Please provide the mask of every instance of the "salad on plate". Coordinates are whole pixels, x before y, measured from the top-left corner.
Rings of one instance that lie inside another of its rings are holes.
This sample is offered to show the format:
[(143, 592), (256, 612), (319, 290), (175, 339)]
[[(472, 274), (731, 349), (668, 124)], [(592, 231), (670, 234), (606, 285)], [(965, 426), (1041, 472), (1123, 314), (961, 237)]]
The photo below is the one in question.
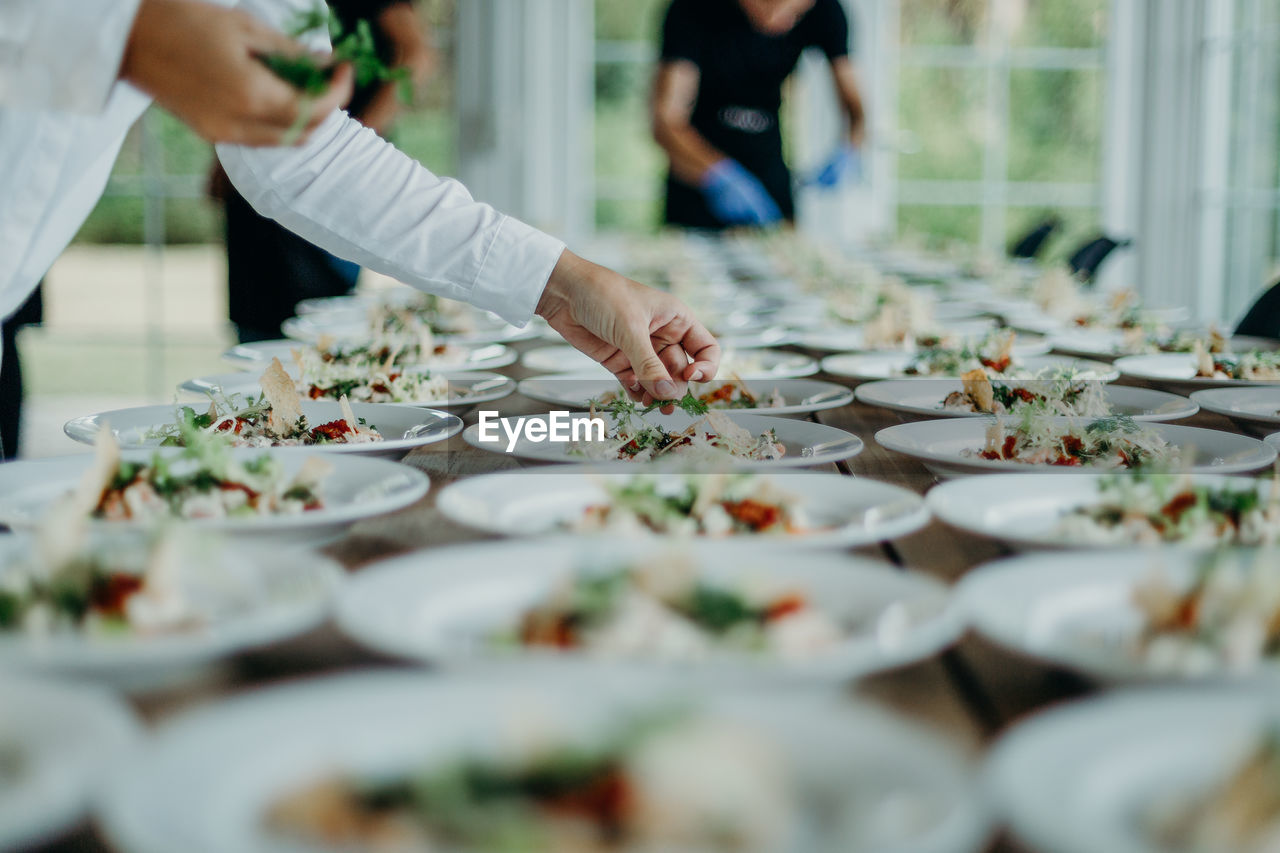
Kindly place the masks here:
[[(632, 851), (655, 850), (759, 851), (786, 849), (797, 818), (785, 760), (773, 743), (752, 726), (671, 709), (662, 714), (656, 710), (614, 723), (610, 730), (576, 738), (526, 731), (522, 743), (504, 751), (463, 751), (443, 762), (389, 774), (338, 774), (282, 794), (271, 806), (264, 820), (272, 834), (329, 849), (394, 850)], [(727, 795), (724, 783), (736, 779)]]
[(1003, 419), (997, 419), (987, 427), (984, 447), (963, 450), (962, 455), (995, 461), (1009, 461), (1029, 465), (1086, 467), (1105, 469), (1127, 469), (1150, 465), (1172, 467), (1180, 458), (1180, 450), (1163, 439), (1155, 430), (1138, 425), (1129, 417), (1116, 415), (1098, 419), (1086, 424), (1036, 416), (1028, 412), (1012, 427)]
[[(596, 460), (646, 462), (665, 457), (697, 457), (712, 459), (728, 456), (755, 461), (781, 459), (786, 449), (772, 430), (756, 436), (739, 426), (720, 411), (712, 411), (708, 405), (688, 392), (680, 401), (657, 401), (644, 408), (623, 396), (601, 406), (611, 417), (614, 423), (606, 429), (605, 441), (580, 441), (569, 444), (569, 453)], [(671, 404), (700, 419), (679, 432), (669, 432), (661, 426), (643, 420), (645, 414)], [(593, 401), (591, 415), (596, 418), (596, 405)]]
[(107, 521), (151, 521), (293, 515), (324, 508), (322, 485), (332, 472), (332, 464), (319, 456), (309, 457), (293, 477), (285, 477), (280, 461), (270, 456), (244, 457), (229, 452), (230, 443), (222, 436), (190, 432), (184, 451), (176, 457), (155, 453), (147, 463), (122, 460), (118, 443), (110, 430), (102, 430), (95, 442), (95, 460), (83, 477), (72, 499), (90, 517)]
[(1075, 370), (1050, 368), (1043, 373), (1041, 378), (993, 383), (984, 368), (976, 368), (961, 375), (962, 389), (948, 394), (940, 404), (946, 410), (1000, 415), (1032, 412), (1038, 415), (1088, 417), (1105, 417), (1112, 413), (1100, 381), (1079, 378)]
[[(709, 409), (720, 410), (778, 408), (786, 406), (788, 402), (776, 388), (766, 393), (761, 393), (752, 388), (743, 380), (735, 376), (728, 380), (719, 380), (707, 383), (691, 383), (689, 393), (691, 397)], [(613, 405), (626, 398), (621, 391), (606, 393), (595, 399), (595, 404), (601, 408)]]
[(700, 661), (723, 651), (791, 662), (809, 660), (831, 650), (845, 639), (846, 630), (798, 591), (763, 583), (733, 587), (701, 580), (689, 559), (674, 555), (669, 559), (603, 571), (566, 574), (541, 601), (523, 613), (518, 624), (494, 633), (495, 644), (580, 651), (609, 658), (645, 658), (672, 661)]
[(902, 371), (906, 376), (956, 376), (975, 370), (983, 370), (996, 375), (1009, 374), (1017, 367), (1014, 352), (1016, 333), (1011, 330), (1002, 330), (990, 334), (976, 341), (953, 348), (930, 348), (920, 350)]
[(1246, 673), (1280, 653), (1280, 575), (1275, 570), (1274, 553), (1245, 551), (1209, 554), (1200, 564), (1189, 586), (1179, 584), (1158, 568), (1136, 585), (1131, 599), (1144, 625), (1132, 647), (1132, 655), (1156, 672), (1193, 675), (1224, 671)]
[(1257, 381), (1280, 381), (1280, 351), (1255, 350), (1232, 354), (1212, 354), (1197, 342), (1193, 351), (1196, 362), (1195, 377), (1222, 380)]
[(766, 478), (749, 473), (731, 474), (688, 475), (674, 482), (638, 477), (621, 482), (604, 482), (609, 501), (587, 507), (581, 517), (566, 525), (573, 532), (604, 532), (624, 534), (642, 532), (671, 535), (728, 536), (762, 534), (785, 535), (814, 531), (820, 529), (805, 515), (798, 497), (778, 488)]
[(338, 444), (365, 444), (385, 440), (376, 428), (355, 416), (345, 395), (338, 399), (343, 418), (312, 426), (302, 412), (302, 396), (278, 359), (274, 358), (260, 380), (263, 392), (260, 397), (244, 399), (237, 395), (226, 396), (212, 395), (210, 409), (199, 414), (190, 406), (179, 407), (177, 421), (154, 431), (153, 436), (162, 439), (162, 446), (185, 446), (192, 435), (223, 434), (235, 447), (269, 447)]
[(86, 542), (83, 534), (69, 533), (63, 525), (46, 525), (39, 534), (37, 546), (9, 561), (0, 572), (0, 635), (11, 634), (33, 639), (74, 636), (104, 639), (201, 634), (215, 625), (282, 597), (294, 597), (302, 593), (299, 576), (274, 578), (273, 573), (227, 559), (223, 548), (213, 541), (166, 533), (144, 544), (132, 539), (115, 542)]
[(1269, 497), (1262, 496), (1257, 488), (1194, 482), (1190, 477), (1133, 475), (1104, 476), (1098, 483), (1099, 500), (1073, 509), (1065, 514), (1053, 532), (1064, 540), (1103, 545), (1182, 543), (1186, 544), (1261, 545), (1274, 543), (1280, 536), (1280, 484), (1274, 482)]

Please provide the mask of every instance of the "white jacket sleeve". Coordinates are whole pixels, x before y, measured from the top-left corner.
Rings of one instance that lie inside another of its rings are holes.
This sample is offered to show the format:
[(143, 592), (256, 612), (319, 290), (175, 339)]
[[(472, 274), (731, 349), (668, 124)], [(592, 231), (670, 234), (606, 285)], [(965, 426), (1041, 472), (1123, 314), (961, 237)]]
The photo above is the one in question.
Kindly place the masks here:
[(565, 248), (563, 243), (474, 199), (459, 182), (438, 177), (344, 113), (334, 111), (303, 145), (295, 148), (257, 148), (221, 145), (216, 150), (231, 181), (256, 210), (332, 253), (426, 291), (473, 304), (520, 326), (529, 320), (555, 264)]
[(22, 109), (56, 110), (90, 113), (101, 111), (117, 78), (124, 50), (140, 0), (0, 0), (0, 106)]

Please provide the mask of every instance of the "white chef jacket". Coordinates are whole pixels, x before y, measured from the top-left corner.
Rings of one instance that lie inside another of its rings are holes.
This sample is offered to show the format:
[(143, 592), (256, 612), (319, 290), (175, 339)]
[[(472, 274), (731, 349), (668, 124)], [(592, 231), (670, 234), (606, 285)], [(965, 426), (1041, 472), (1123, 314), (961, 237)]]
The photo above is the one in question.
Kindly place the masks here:
[[(266, 148), (218, 145), (217, 154), (234, 185), (257, 210), (332, 253), (440, 296), (466, 301), (518, 325), (528, 321), (565, 244), (474, 199), (459, 182), (438, 177), (341, 111), (335, 111), (298, 147)], [(0, 319), (16, 310), (70, 241), (100, 197), (126, 133), (149, 104), (149, 97), (116, 77), (139, 0), (0, 0)], [(314, 6), (313, 0), (215, 0), (223, 5), (238, 5), (279, 28)], [(327, 36), (319, 35), (312, 48), (328, 48)]]

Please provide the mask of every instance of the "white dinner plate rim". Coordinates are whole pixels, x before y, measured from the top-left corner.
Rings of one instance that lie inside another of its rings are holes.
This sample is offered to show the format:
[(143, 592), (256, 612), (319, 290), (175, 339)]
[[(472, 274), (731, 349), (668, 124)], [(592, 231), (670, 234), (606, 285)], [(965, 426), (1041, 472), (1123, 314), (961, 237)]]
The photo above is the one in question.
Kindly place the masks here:
[[(766, 381), (771, 379), (800, 378), (811, 376), (819, 371), (819, 361), (807, 355), (771, 348), (752, 348), (742, 351), (756, 357), (763, 357), (776, 360), (793, 362), (794, 366), (779, 370), (746, 371), (740, 374), (742, 379), (750, 381)], [(547, 374), (577, 373), (583, 371), (572, 367), (568, 370), (558, 367), (541, 366), (541, 361), (546, 357), (537, 354), (552, 350), (569, 353), (571, 358), (579, 361), (589, 357), (570, 345), (566, 344), (552, 345), (529, 348), (520, 355), (520, 365), (532, 373)], [(601, 375), (607, 376), (606, 368), (600, 366)], [(719, 375), (717, 379), (728, 378)]]
[[(934, 419), (989, 417), (986, 413), (957, 411), (915, 405), (889, 400), (883, 393), (898, 382), (923, 387), (925, 377), (876, 380), (860, 384), (854, 391), (855, 398), (862, 403), (887, 409), (891, 411)], [(1135, 421), (1146, 422), (1159, 422), (1181, 420), (1194, 416), (1201, 407), (1186, 397), (1166, 391), (1106, 383), (1103, 392), (1110, 397), (1140, 396), (1151, 396), (1165, 399), (1170, 403), (1181, 400), (1186, 404), (1181, 409), (1166, 413), (1150, 411), (1132, 416)], [(932, 378), (936, 383), (947, 383), (951, 390), (960, 390), (962, 386), (960, 379)]]
[[(413, 430), (429, 427), (429, 433), (410, 438), (388, 438), (384, 441), (359, 444), (344, 444), (278, 447), (274, 449), (296, 452), (322, 452), (327, 454), (380, 455), (402, 452), (448, 440), (463, 430), (463, 422), (456, 416), (443, 411), (404, 404), (354, 403), (351, 408), (358, 418), (363, 417), (377, 427), (379, 418), (377, 410), (401, 412), (407, 420), (419, 419)], [(149, 427), (155, 429), (174, 422), (174, 405), (154, 405), (108, 411), (71, 419), (64, 426), (64, 432), (70, 438), (83, 444), (92, 444), (103, 422), (121, 422), (120, 418), (132, 415), (128, 420), (140, 417), (143, 412), (156, 415), (167, 413), (168, 417), (150, 422)], [(321, 401), (304, 401), (304, 408), (318, 404), (333, 407), (336, 419), (341, 417), (337, 402)], [(122, 449), (155, 449), (158, 445), (120, 442)]]
[[(1015, 836), (1039, 849), (1063, 853), (1093, 853), (1100, 849), (1122, 849), (1120, 839), (1105, 839), (1114, 847), (1098, 848), (1099, 838), (1080, 839), (1080, 821), (1089, 818), (1063, 806), (1074, 799), (1062, 775), (1042, 773), (1042, 768), (1055, 762), (1053, 756), (1067, 754), (1079, 756), (1082, 766), (1090, 761), (1090, 750), (1107, 749), (1105, 742), (1151, 731), (1154, 738), (1171, 712), (1181, 719), (1202, 719), (1202, 725), (1213, 725), (1228, 708), (1261, 719), (1276, 718), (1263, 709), (1280, 706), (1280, 694), (1274, 684), (1216, 685), (1212, 691), (1184, 685), (1148, 686), (1128, 688), (1039, 711), (1001, 736), (989, 752), (982, 774), (982, 786), (998, 817), (1009, 824)], [(1141, 853), (1154, 853), (1154, 844)], [(1136, 853), (1130, 848), (1123, 853)]]
[[(263, 354), (266, 347), (281, 348), (284, 355), (288, 356), (288, 348), (297, 346), (299, 342), (285, 339), (236, 344), (222, 354), (222, 360), (240, 369), (251, 371), (265, 367), (272, 357), (281, 357), (277, 354), (270, 356)], [(405, 366), (431, 369), (494, 370), (512, 365), (520, 358), (514, 347), (501, 343), (459, 345), (472, 352), (492, 349), (495, 353), (488, 358), (445, 365), (426, 363)]]
[[(1101, 475), (1076, 470), (1064, 473), (1018, 472), (994, 473), (979, 477), (965, 477), (934, 485), (924, 497), (934, 518), (953, 528), (1022, 548), (1053, 551), (1069, 550), (1105, 551), (1116, 549), (1116, 544), (1082, 542), (1033, 533), (1024, 533), (1008, 525), (976, 523), (964, 513), (964, 500), (951, 497), (957, 492), (969, 500), (978, 500), (984, 492), (998, 494), (1004, 485), (1035, 491), (1035, 486), (1043, 484), (1042, 493), (1061, 498), (1063, 491), (1075, 496), (1071, 486), (1087, 483), (1097, 484)], [(1198, 473), (1190, 475), (1192, 482), (1199, 484), (1230, 486), (1236, 488), (1254, 487), (1262, 491), (1272, 488), (1266, 479), (1230, 474)], [(1178, 547), (1209, 550), (1217, 546), (1211, 544), (1196, 546), (1181, 542)], [(994, 510), (1001, 505), (997, 504), (983, 504), (987, 510)], [(1063, 502), (1058, 507), (1063, 510), (1076, 505)], [(952, 508), (962, 507), (958, 512)]]
[[(879, 430), (875, 435), (876, 442), (884, 448), (919, 460), (924, 464), (973, 474), (995, 472), (1031, 472), (1060, 475), (1081, 473), (1080, 469), (1066, 466), (1032, 466), (1004, 460), (990, 460), (922, 449), (907, 440), (904, 436), (931, 430), (954, 431), (971, 430), (986, 423), (982, 420), (969, 418), (944, 418), (899, 424)], [(1190, 473), (1216, 473), (1227, 474), (1257, 471), (1276, 462), (1276, 449), (1269, 447), (1261, 440), (1238, 434), (1204, 428), (1164, 423), (1146, 423), (1142, 426), (1164, 433), (1173, 432), (1189, 435), (1186, 431), (1218, 437), (1251, 446), (1255, 458), (1239, 460), (1218, 466), (1192, 465)], [(974, 439), (980, 444), (983, 437), (981, 432), (974, 432)], [(1054, 419), (1085, 421), (1092, 419)]]
[[(1194, 376), (1194, 355), (1187, 353), (1159, 353), (1127, 356), (1117, 359), (1113, 364), (1124, 376), (1147, 382), (1200, 389), (1227, 388), (1271, 388), (1280, 387), (1280, 380), (1252, 380), (1220, 379)], [(1172, 365), (1175, 359), (1181, 359), (1189, 375), (1183, 376), (1180, 372), (1163, 372), (1144, 365), (1149, 364), (1153, 366), (1166, 362)]]
[[(857, 679), (925, 659), (955, 644), (963, 630), (963, 618), (951, 599), (951, 589), (931, 575), (833, 551), (809, 550), (797, 553), (785, 543), (764, 543), (759, 540), (712, 541), (698, 540), (678, 543), (681, 550), (700, 560), (717, 560), (716, 553), (737, 555), (740, 560), (773, 558), (779, 566), (804, 560), (840, 565), (867, 578), (875, 574), (913, 586), (919, 593), (941, 596), (941, 605), (931, 617), (915, 627), (911, 637), (898, 648), (856, 668), (834, 658), (798, 664), (753, 660), (736, 656), (706, 662), (668, 663), (646, 660), (608, 660), (607, 667), (640, 671), (669, 671), (700, 672), (732, 682), (764, 676), (822, 682)], [(360, 645), (399, 658), (451, 666), (472, 665), (505, 669), (541, 665), (600, 665), (587, 655), (515, 650), (508, 655), (488, 653), (482, 650), (426, 650), (412, 639), (397, 635), (381, 620), (360, 612), (365, 597), (405, 575), (421, 578), (448, 574), (471, 560), (493, 565), (535, 564), (541, 557), (571, 555), (579, 550), (583, 540), (561, 536), (525, 541), (519, 539), (461, 545), (401, 555), (367, 565), (356, 575), (348, 575), (337, 597), (334, 618), (339, 630)], [(641, 552), (658, 553), (670, 548), (671, 543), (657, 540), (645, 543)], [(846, 640), (842, 652), (854, 641)]]
[[(498, 381), (498, 385), (493, 389), (470, 396), (430, 400), (402, 401), (395, 404), (425, 408), (461, 408), (504, 399), (517, 391), (517, 381), (496, 372), (461, 369), (409, 368), (405, 372), (428, 374), (442, 377), (452, 382), (464, 383), (468, 382), (479, 383)], [(223, 374), (212, 374), (189, 379), (178, 386), (178, 391), (196, 395), (205, 395), (222, 392), (225, 380), (240, 379), (242, 387), (252, 394), (254, 388), (261, 388), (249, 372), (240, 371)], [(245, 390), (233, 389), (231, 393), (245, 393)]]
[[(852, 477), (833, 473), (794, 470), (758, 476), (785, 480), (818, 477), (839, 479), (851, 493), (858, 490), (877, 491), (894, 498), (894, 503), (886, 504), (894, 509), (894, 514), (869, 530), (850, 523), (836, 529), (784, 536), (768, 536), (755, 540), (767, 543), (784, 542), (799, 547), (858, 547), (900, 538), (925, 527), (930, 519), (924, 498), (906, 488), (867, 478)], [(485, 521), (469, 510), (477, 505), (480, 499), (474, 493), (481, 492), (491, 483), (518, 483), (520, 478), (535, 478), (556, 484), (547, 488), (547, 498), (552, 497), (558, 480), (566, 483), (581, 482), (580, 478), (597, 477), (618, 480), (634, 476), (615, 467), (577, 470), (571, 473), (543, 469), (494, 472), (456, 481), (442, 489), (436, 499), (436, 508), (450, 520), (473, 529), (508, 537), (555, 537), (559, 531), (551, 529), (529, 533), (514, 532), (499, 524)], [(674, 472), (653, 472), (646, 476), (666, 478), (685, 476)], [(908, 504), (909, 510), (898, 506), (899, 501)], [(714, 537), (692, 537), (696, 539), (718, 539)], [(752, 537), (725, 537), (731, 539)]]
[[(602, 385), (602, 392), (621, 389), (615, 380), (593, 373), (565, 373), (561, 374), (541, 374), (520, 380), (516, 389), (521, 395), (533, 400), (551, 405), (568, 406), (579, 411), (587, 406), (588, 399), (570, 399), (568, 395), (539, 391), (539, 385), (548, 382), (596, 382)], [(852, 390), (838, 383), (801, 377), (789, 377), (770, 380), (757, 380), (764, 383), (775, 382), (781, 392), (783, 383), (803, 382), (822, 387), (822, 393), (835, 395), (817, 403), (797, 403), (775, 408), (761, 407), (730, 410), (736, 412), (766, 415), (806, 414), (842, 407), (854, 401), (854, 394)], [(758, 393), (767, 393), (774, 390), (774, 386), (767, 387), (763, 385), (752, 389)]]
[[(379, 480), (395, 477), (405, 478), (405, 486), (397, 488), (393, 495), (369, 495), (337, 507), (328, 506), (294, 515), (267, 516), (247, 518), (203, 519), (187, 520), (183, 523), (197, 528), (238, 534), (299, 531), (336, 525), (350, 525), (358, 521), (399, 511), (416, 503), (428, 494), (431, 488), (431, 479), (422, 469), (389, 460), (355, 455), (325, 458), (336, 467), (350, 468), (382, 469)], [(14, 461), (0, 465), (0, 482), (20, 467), (34, 471), (38, 468), (57, 469), (68, 467), (67, 490), (74, 488), (80, 473), (91, 464), (93, 454), (85, 454)], [(125, 460), (146, 463), (157, 450), (167, 455), (176, 455), (182, 451), (176, 447), (121, 451)], [(148, 530), (156, 526), (148, 523), (93, 521), (90, 526), (106, 531), (127, 529)], [(242, 448), (231, 451), (245, 456), (297, 454), (290, 448)], [(11, 517), (2, 520), (23, 529), (31, 529), (34, 524)], [(5, 505), (0, 498), (0, 509)], [(369, 485), (375, 484), (371, 476)]]
[(73, 709), (86, 729), (95, 729), (91, 740), (102, 752), (92, 761), (82, 753), (77, 753), (78, 765), (74, 770), (76, 778), (69, 787), (64, 776), (57, 801), (42, 796), (32, 804), (33, 808), (21, 816), (17, 823), (0, 827), (0, 847), (13, 850), (37, 847), (78, 823), (89, 810), (100, 775), (144, 737), (142, 725), (131, 709), (113, 692), (100, 686), (49, 679), (28, 674), (6, 673), (0, 693), (11, 692), (21, 693), (21, 702), (38, 705), (43, 702), (62, 711)]
[[(869, 372), (864, 368), (857, 367), (859, 362), (883, 362), (900, 359), (907, 360), (912, 356), (908, 353), (881, 353), (838, 353), (824, 357), (821, 361), (822, 372), (829, 375), (860, 381), (875, 381), (892, 380), (921, 381), (960, 378), (956, 376), (943, 376), (939, 375), (917, 376), (886, 374), (878, 372)], [(1055, 366), (1074, 367), (1083, 371), (1091, 371), (1098, 374), (1096, 381), (1111, 382), (1120, 376), (1120, 371), (1112, 365), (1104, 362), (1048, 355), (1044, 356), (1031, 356), (1022, 360), (1025, 366), (1032, 369)]]
[[(830, 436), (827, 443), (835, 443), (836, 449), (825, 449), (808, 456), (789, 454), (778, 459), (759, 461), (735, 458), (715, 461), (717, 466), (734, 470), (771, 470), (817, 466), (843, 461), (858, 455), (865, 450), (865, 444), (859, 436), (829, 425), (782, 417), (724, 412), (755, 435), (770, 429), (775, 430), (780, 441), (786, 442), (786, 435), (796, 429), (811, 429)], [(590, 465), (594, 467), (638, 471), (650, 466), (669, 464), (673, 468), (680, 468), (683, 463), (676, 457), (670, 462), (640, 463), (571, 457), (553, 449), (562, 445), (547, 444), (548, 451), (530, 452), (525, 444), (518, 444), (512, 452), (506, 452), (506, 437), (497, 442), (484, 442), (479, 438), (481, 423), (469, 425), (462, 433), (463, 439), (471, 446), (508, 457), (564, 465)], [(520, 419), (516, 418), (501, 418), (499, 426), (495, 427), (501, 437), (506, 435), (501, 423)], [(523, 416), (525, 421), (545, 421), (550, 415)], [(568, 412), (569, 418), (586, 418), (588, 412)]]

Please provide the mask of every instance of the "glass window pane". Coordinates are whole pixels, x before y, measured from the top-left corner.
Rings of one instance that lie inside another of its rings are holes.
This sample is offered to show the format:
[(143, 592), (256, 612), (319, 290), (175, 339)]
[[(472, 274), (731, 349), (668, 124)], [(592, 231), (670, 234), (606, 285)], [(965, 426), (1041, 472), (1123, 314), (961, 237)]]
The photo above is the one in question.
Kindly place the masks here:
[(952, 243), (977, 244), (980, 237), (982, 221), (981, 209), (976, 206), (949, 206), (901, 205), (898, 209), (898, 234), (910, 241), (920, 241), (929, 249), (944, 250)]
[(983, 40), (988, 8), (988, 0), (900, 0), (901, 41), (902, 45), (961, 45), (974, 44)]
[(596, 225), (604, 230), (649, 233), (654, 232), (660, 227), (662, 203), (655, 193), (655, 197), (647, 199), (597, 199), (595, 206)]
[(1009, 179), (1013, 181), (1092, 182), (1099, 179), (1105, 79), (1101, 71), (1061, 71), (1013, 70), (1010, 79)]
[(899, 156), (899, 178), (904, 179), (977, 179), (981, 177), (985, 139), (985, 71), (978, 69), (948, 69), (903, 67), (900, 72), (899, 127), (919, 139), (919, 151)]
[(1006, 213), (1007, 232), (1006, 247), (1012, 246), (1033, 228), (1051, 217), (1057, 217), (1061, 222), (1051, 235), (1038, 256), (1038, 260), (1049, 263), (1064, 263), (1084, 242), (1097, 236), (1101, 232), (1100, 214), (1097, 208), (1019, 207), (1009, 207)]
[(670, 0), (595, 0), (595, 38), (603, 40), (655, 41)]
[(996, 0), (997, 14), (1003, 15), (1002, 25), (1009, 34), (1011, 43), (1014, 47), (1047, 47), (1092, 48), (1102, 47), (1106, 41), (1108, 0)]

